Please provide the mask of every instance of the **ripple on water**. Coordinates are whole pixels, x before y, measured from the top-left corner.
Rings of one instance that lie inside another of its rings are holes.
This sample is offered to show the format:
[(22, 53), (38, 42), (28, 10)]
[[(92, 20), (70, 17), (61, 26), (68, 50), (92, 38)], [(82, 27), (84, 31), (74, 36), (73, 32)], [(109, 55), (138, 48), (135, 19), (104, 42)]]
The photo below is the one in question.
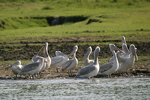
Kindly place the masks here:
[(146, 99), (150, 98), (150, 79), (148, 78), (127, 78), (109, 79), (99, 78), (97, 79), (76, 79), (78, 80), (70, 79), (63, 79), (43, 80), (0, 80), (0, 99), (79, 99), (94, 99), (92, 100), (99, 99), (123, 99), (125, 100), (130, 99), (134, 100), (139, 99)]

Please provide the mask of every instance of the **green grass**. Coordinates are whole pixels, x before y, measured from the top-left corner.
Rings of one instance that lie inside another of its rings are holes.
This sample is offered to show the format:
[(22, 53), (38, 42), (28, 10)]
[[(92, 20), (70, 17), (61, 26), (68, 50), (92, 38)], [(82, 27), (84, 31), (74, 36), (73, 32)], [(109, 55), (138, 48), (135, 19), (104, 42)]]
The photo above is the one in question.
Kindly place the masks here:
[[(91, 37), (94, 36), (109, 37), (102, 40), (120, 40), (121, 36), (125, 36), (128, 40), (146, 42), (150, 41), (150, 26), (149, 22), (150, 10), (150, 2), (147, 0), (141, 2), (140, 0), (107, 0), (109, 1), (101, 0), (87, 0), (89, 1), (81, 0), (58, 0), (50, 1), (52, 0), (47, 1), (33, 0), (21, 1), (15, 2), (18, 0), (13, 0), (14, 2), (10, 0), (2, 0), (0, 3), (0, 23), (2, 27), (0, 29), (0, 43), (16, 43), (24, 41), (32, 42), (35, 41), (39, 41), (41, 37), (46, 37), (50, 38), (57, 37), (78, 37), (87, 36)], [(86, 20), (74, 23), (70, 22), (62, 25), (53, 26), (49, 26), (49, 25), (46, 19), (35, 19), (29, 18), (33, 16), (37, 17), (44, 17), (49, 16), (54, 17), (55, 15), (62, 16), (80, 16), (82, 15), (87, 17)], [(98, 22), (94, 22), (87, 24), (90, 19), (95, 19), (100, 21)], [(93, 33), (86, 33), (83, 31), (90, 31)], [(91, 40), (91, 44), (95, 44), (92, 42)], [(31, 39), (34, 38), (35, 40)]]

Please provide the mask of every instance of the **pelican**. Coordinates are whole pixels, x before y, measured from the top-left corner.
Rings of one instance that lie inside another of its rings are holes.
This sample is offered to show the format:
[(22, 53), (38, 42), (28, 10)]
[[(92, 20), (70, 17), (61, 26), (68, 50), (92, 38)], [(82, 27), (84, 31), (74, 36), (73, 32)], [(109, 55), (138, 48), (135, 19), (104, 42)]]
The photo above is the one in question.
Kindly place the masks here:
[(58, 67), (61, 67), (63, 63), (69, 60), (68, 56), (60, 51), (56, 51), (55, 54), (56, 56), (51, 58), (51, 67), (56, 67), (57, 72), (59, 72)]
[(18, 75), (26, 74), (30, 74), (33, 75), (35, 73), (39, 72), (43, 66), (44, 63), (46, 63), (46, 61), (44, 61), (44, 58), (39, 56), (35, 58), (40, 60), (38, 62), (34, 62), (24, 65), (20, 72), (19, 71)]
[(89, 78), (93, 76), (97, 75), (97, 74), (99, 71), (99, 67), (98, 58), (98, 54), (100, 51), (100, 47), (97, 46), (94, 51), (94, 62), (86, 66), (81, 68), (76, 75), (75, 78)]
[[(122, 36), (122, 51), (124, 51), (124, 53), (119, 53), (121, 57), (122, 56), (129, 56), (130, 52), (129, 51), (126, 43), (125, 38), (126, 37)], [(115, 57), (111, 57), (109, 61), (109, 62), (113, 61), (113, 58)]]
[(39, 59), (36, 59), (36, 58), (41, 50), (42, 50), (44, 46), (43, 46), (36, 55), (33, 56), (31, 60), (34, 62), (38, 62)]
[(106, 76), (111, 77), (111, 74), (116, 71), (119, 67), (119, 65), (115, 50), (117, 50), (123, 53), (123, 51), (118, 48), (113, 44), (109, 44), (110, 51), (112, 52), (113, 56), (113, 60), (112, 61), (107, 63), (100, 66), (100, 71), (99, 69), (98, 75), (108, 75)]
[[(119, 55), (119, 52), (117, 55), (120, 65), (118, 70), (119, 72), (123, 72), (128, 71), (129, 68), (134, 64), (135, 60), (135, 57), (137, 61), (138, 59), (136, 52), (136, 49), (134, 45), (135, 44), (131, 44), (129, 48), (130, 53), (131, 51), (130, 56), (126, 57), (123, 57)], [(127, 73), (129, 76), (128, 72)]]
[[(76, 53), (78, 49), (78, 48), (77, 44), (76, 46), (74, 46), (73, 50), (70, 55), (73, 55), (73, 58), (69, 60), (64, 63), (63, 64), (61, 67), (61, 71), (68, 70), (68, 74), (70, 77), (70, 73), (72, 77), (72, 73), (71, 70), (72, 70), (77, 66), (78, 62), (77, 58), (76, 57)], [(70, 71), (70, 72), (69, 73), (69, 71)]]
[(19, 60), (15, 62), (15, 63), (8, 67), (6, 68), (11, 68), (11, 70), (12, 70), (15, 75), (16, 73), (16, 78), (17, 76), (17, 75), (21, 70), (23, 66), (21, 65), (21, 61)]
[[(45, 47), (43, 51), (43, 52), (46, 56), (47, 57), (43, 59), (46, 61), (48, 62), (46, 64), (45, 62), (41, 70), (43, 70), (50, 67), (51, 63), (51, 59), (48, 53), (48, 43), (46, 41), (45, 46)], [(34, 62), (38, 62), (40, 60), (36, 58), (41, 56), (38, 56), (38, 54), (41, 50), (43, 47), (42, 47), (38, 53), (34, 56), (32, 58), (33, 63)]]
[(44, 61), (48, 62), (46, 64), (45, 62), (41, 70), (43, 70), (49, 68), (50, 68), (51, 63), (51, 59), (48, 53), (48, 42), (46, 42), (45, 45), (44, 52), (46, 56), (46, 58), (44, 58)]
[(126, 52), (124, 53), (120, 53), (120, 56), (124, 57), (122, 56), (126, 57), (130, 56), (130, 52), (131, 53), (128, 48), (126, 43), (125, 38), (126, 37), (122, 36), (122, 51)]
[(89, 57), (92, 51), (92, 49), (90, 45), (87, 49), (87, 51), (84, 56), (83, 59), (85, 58), (85, 66), (86, 66), (94, 62), (93, 60), (89, 60)]

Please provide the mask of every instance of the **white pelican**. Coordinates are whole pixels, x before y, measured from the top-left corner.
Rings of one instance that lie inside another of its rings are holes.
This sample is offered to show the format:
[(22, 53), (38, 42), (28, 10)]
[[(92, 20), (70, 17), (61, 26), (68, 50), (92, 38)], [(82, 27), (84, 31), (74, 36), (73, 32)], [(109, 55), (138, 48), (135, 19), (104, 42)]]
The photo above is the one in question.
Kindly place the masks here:
[(93, 60), (89, 60), (89, 57), (92, 51), (92, 49), (90, 45), (87, 49), (86, 53), (84, 55), (83, 60), (85, 57), (85, 66), (86, 66), (94, 62)]
[[(41, 70), (43, 70), (47, 68), (50, 68), (51, 63), (51, 59), (48, 53), (48, 43), (46, 41), (45, 46), (45, 47), (43, 51), (43, 52), (46, 56), (47, 57), (43, 59), (48, 63), (44, 63), (44, 64)], [(34, 62), (38, 62), (40, 60), (36, 58), (41, 56), (38, 56), (38, 54), (41, 50), (43, 47), (42, 47), (38, 53), (34, 56), (32, 58), (33, 63)]]
[[(72, 73), (71, 70), (72, 70), (77, 66), (78, 62), (78, 61), (76, 57), (76, 53), (78, 49), (78, 48), (77, 44), (76, 46), (74, 46), (73, 50), (70, 55), (73, 55), (73, 58), (69, 60), (64, 63), (63, 64), (61, 67), (61, 71), (63, 71), (67, 69), (68, 70), (68, 74), (70, 77), (70, 73), (72, 77)], [(69, 71), (70, 71), (70, 72), (69, 73)]]
[(98, 56), (99, 51), (100, 53), (100, 48), (97, 46), (94, 51), (94, 62), (86, 66), (81, 68), (82, 69), (79, 69), (78, 73), (77, 73), (75, 78), (89, 78), (93, 76), (97, 75), (98, 71), (99, 73), (99, 69)]
[(12, 70), (15, 75), (16, 73), (16, 78), (17, 76), (17, 75), (21, 70), (23, 67), (21, 64), (21, 61), (19, 60), (15, 62), (15, 63), (8, 67), (6, 68), (11, 68), (11, 70)]
[(43, 57), (38, 56), (38, 57), (35, 58), (40, 60), (38, 62), (34, 62), (24, 65), (20, 72), (19, 71), (18, 75), (26, 74), (29, 74), (33, 75), (33, 74), (38, 72), (41, 71), (41, 67), (42, 68), (44, 63), (46, 63), (46, 62)]
[[(129, 52), (130, 53), (126, 44), (125, 38), (126, 37), (122, 36), (122, 51), (124, 51), (124, 53), (119, 53), (121, 57), (122, 56), (129, 56)], [(113, 58), (115, 57), (111, 57), (109, 61), (109, 62), (113, 61)]]
[[(44, 46), (43, 46), (36, 55), (33, 56), (31, 60), (34, 62), (37, 62), (39, 60), (37, 59), (36, 58), (41, 50), (42, 50)], [(44, 54), (44, 51), (43, 52)]]
[(126, 57), (130, 56), (131, 51), (130, 53), (126, 43), (125, 38), (126, 37), (122, 36), (122, 51), (126, 52), (124, 53), (126, 54), (122, 53), (119, 55), (122, 56)]
[(46, 56), (46, 58), (44, 58), (44, 61), (48, 62), (46, 64), (45, 62), (41, 70), (43, 70), (49, 68), (50, 68), (51, 63), (51, 59), (48, 53), (48, 42), (46, 42), (45, 45), (44, 52)]
[(60, 51), (56, 51), (55, 54), (56, 56), (51, 58), (51, 67), (56, 67), (57, 72), (59, 72), (58, 67), (61, 67), (63, 63), (69, 60), (68, 56)]
[[(136, 55), (136, 49), (134, 45), (132, 43), (129, 48), (130, 53), (131, 51), (130, 56), (126, 57), (123, 57), (119, 55), (119, 52), (117, 55), (120, 65), (118, 70), (119, 72), (123, 72), (128, 71), (129, 68), (134, 64), (135, 60), (135, 57), (138, 61), (137, 53)], [(128, 72), (127, 73), (129, 76)]]
[(112, 52), (113, 56), (113, 60), (112, 61), (105, 64), (101, 65), (99, 70), (98, 75), (109, 75), (107, 76), (111, 77), (111, 74), (116, 71), (119, 67), (119, 65), (115, 50), (117, 50), (123, 53), (123, 51), (118, 48), (113, 44), (109, 44), (110, 51)]

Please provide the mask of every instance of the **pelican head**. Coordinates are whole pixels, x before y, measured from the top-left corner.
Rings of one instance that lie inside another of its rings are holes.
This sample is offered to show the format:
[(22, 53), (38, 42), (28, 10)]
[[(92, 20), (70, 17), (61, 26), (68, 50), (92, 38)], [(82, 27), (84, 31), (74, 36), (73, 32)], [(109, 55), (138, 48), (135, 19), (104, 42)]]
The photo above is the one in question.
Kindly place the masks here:
[(77, 52), (78, 48), (78, 47), (79, 46), (75, 45), (72, 51), (69, 55), (69, 56), (73, 55)]
[(21, 65), (21, 61), (19, 60), (16, 61), (16, 62), (8, 67), (5, 67), (7, 68), (5, 69), (10, 68), (15, 65)]
[(63, 54), (61, 51), (55, 51), (55, 55), (57, 56)]
[(126, 44), (125, 38), (126, 37), (122, 36), (122, 44)]
[(136, 52), (137, 49), (134, 44), (131, 44), (129, 48), (129, 49), (133, 54), (135, 57), (137, 61), (138, 59)]
[(126, 44), (122, 44), (122, 50), (126, 53), (130, 52), (129, 51), (128, 48)]
[(111, 51), (117, 50), (118, 51), (122, 53), (126, 53), (125, 52), (116, 47), (114, 44), (109, 44), (109, 47)]
[(99, 53), (100, 52), (100, 48), (101, 47), (97, 46), (94, 51), (94, 55)]
[(90, 45), (87, 49), (87, 50), (83, 58), (83, 59), (86, 58), (90, 53), (91, 55), (92, 49), (92, 47)]
[(45, 49), (44, 47), (43, 54), (44, 52), (47, 58), (49, 56), (48, 51), (48, 42), (45, 43)]

